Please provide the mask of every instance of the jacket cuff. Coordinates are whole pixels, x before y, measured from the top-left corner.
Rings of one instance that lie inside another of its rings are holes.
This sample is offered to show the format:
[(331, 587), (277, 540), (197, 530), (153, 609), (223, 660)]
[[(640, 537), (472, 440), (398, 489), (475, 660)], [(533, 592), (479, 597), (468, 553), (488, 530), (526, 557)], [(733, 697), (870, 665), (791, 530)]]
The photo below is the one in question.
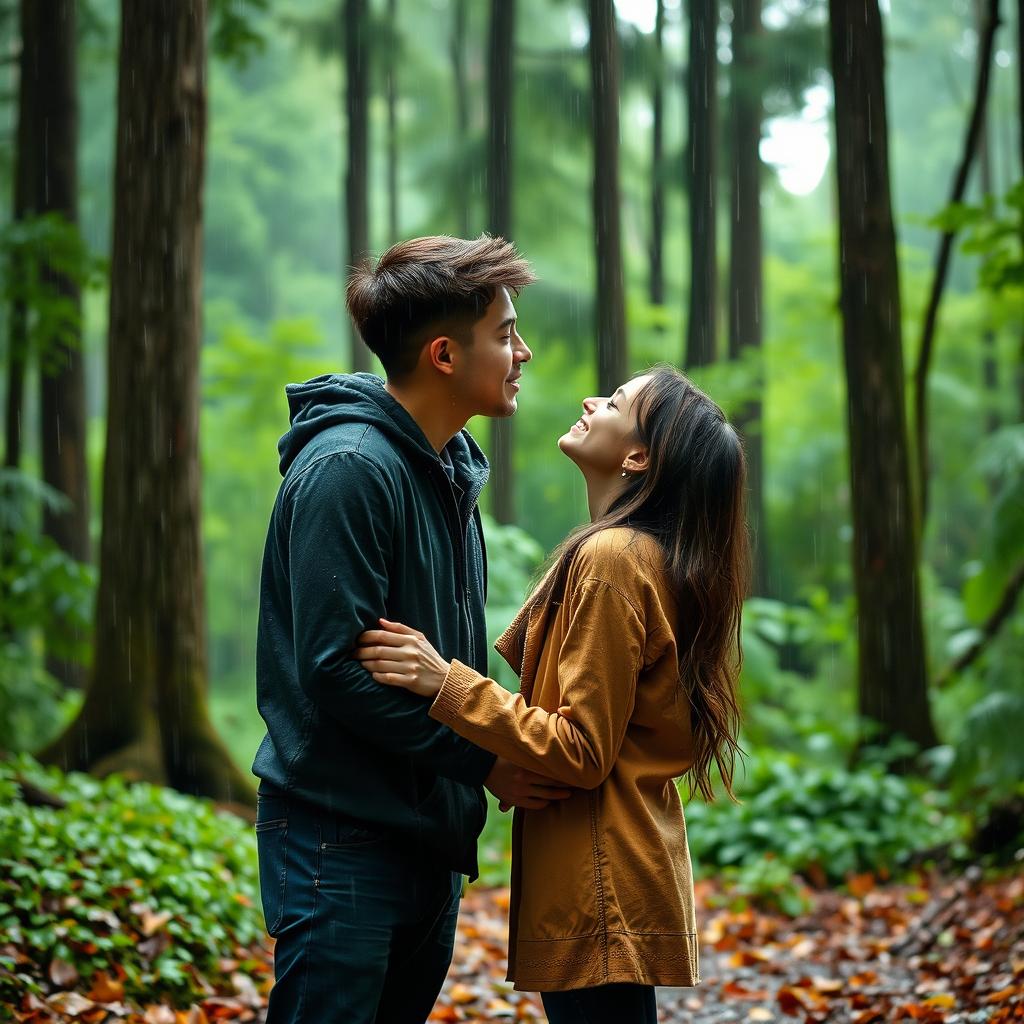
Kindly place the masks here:
[(429, 709), (429, 716), (450, 726), (459, 720), (462, 706), (475, 682), (482, 677), (472, 669), (454, 659), (440, 689)]

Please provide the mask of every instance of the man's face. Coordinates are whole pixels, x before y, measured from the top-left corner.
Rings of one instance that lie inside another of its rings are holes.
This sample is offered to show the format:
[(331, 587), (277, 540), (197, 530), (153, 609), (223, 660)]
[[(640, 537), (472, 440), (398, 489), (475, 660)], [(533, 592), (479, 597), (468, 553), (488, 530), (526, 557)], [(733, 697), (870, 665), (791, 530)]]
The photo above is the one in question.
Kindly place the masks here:
[(516, 313), (507, 289), (500, 287), (483, 316), (474, 326), (471, 345), (459, 346), (459, 356), (453, 382), (459, 398), (465, 405), (467, 416), (509, 417), (515, 413), (522, 365), (533, 357), (517, 330)]

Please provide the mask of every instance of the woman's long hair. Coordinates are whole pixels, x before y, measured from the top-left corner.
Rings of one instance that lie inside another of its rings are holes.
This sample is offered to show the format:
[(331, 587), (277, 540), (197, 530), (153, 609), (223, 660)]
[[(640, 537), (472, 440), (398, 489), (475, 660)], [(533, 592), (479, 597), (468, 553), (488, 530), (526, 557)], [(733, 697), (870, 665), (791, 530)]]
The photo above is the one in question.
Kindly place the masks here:
[(743, 601), (747, 590), (750, 557), (745, 515), (746, 462), (741, 441), (717, 404), (673, 367), (656, 367), (637, 396), (637, 438), (649, 451), (648, 470), (630, 476), (623, 492), (602, 516), (571, 534), (553, 554), (549, 570), (529, 601), (530, 606), (561, 599), (570, 563), (581, 546), (596, 533), (612, 527), (632, 527), (653, 537), (664, 552), (664, 570), (678, 606), (677, 639), (681, 682), (691, 703), (694, 761), (687, 773), (691, 787), (709, 801), (714, 799), (711, 772), (714, 762), (731, 799), (741, 713), (736, 689), (742, 655), (740, 631)]

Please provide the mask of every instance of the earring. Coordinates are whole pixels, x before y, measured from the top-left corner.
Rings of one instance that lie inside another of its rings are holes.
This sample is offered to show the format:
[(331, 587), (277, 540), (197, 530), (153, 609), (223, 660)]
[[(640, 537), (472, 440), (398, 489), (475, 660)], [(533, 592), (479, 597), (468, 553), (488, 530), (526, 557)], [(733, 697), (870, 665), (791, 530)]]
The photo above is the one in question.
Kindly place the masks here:
[(629, 475), (628, 474), (626, 470), (623, 470), (621, 474), (622, 477), (625, 478)]

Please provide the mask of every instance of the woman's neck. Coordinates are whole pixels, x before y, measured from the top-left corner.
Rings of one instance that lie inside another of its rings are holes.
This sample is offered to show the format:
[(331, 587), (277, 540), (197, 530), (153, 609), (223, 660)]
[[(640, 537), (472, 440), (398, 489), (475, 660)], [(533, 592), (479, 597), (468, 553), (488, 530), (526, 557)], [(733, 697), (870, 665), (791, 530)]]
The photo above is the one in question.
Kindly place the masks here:
[(587, 489), (588, 505), (591, 522), (595, 521), (604, 515), (622, 491), (624, 482), (621, 476), (607, 477), (597, 477), (585, 475)]

